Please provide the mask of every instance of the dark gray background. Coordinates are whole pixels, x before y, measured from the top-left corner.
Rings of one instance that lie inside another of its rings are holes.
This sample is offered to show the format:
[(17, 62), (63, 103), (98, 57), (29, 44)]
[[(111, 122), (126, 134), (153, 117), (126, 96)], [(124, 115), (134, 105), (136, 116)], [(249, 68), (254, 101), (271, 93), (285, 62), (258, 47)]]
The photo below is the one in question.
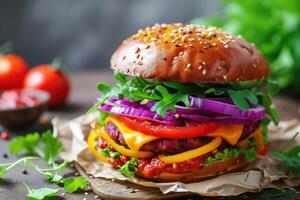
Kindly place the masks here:
[(188, 22), (193, 18), (200, 16), (211, 16), (217, 14), (222, 10), (221, 4), (216, 0), (0, 0), (0, 44), (9, 41), (13, 42), (15, 47), (15, 52), (21, 54), (27, 59), (31, 66), (38, 64), (51, 62), (53, 57), (58, 57), (62, 59), (70, 70), (104, 68), (109, 66), (109, 62), (110, 56), (119, 43), (128, 36), (134, 33), (139, 29), (153, 24), (157, 22), (161, 23)]

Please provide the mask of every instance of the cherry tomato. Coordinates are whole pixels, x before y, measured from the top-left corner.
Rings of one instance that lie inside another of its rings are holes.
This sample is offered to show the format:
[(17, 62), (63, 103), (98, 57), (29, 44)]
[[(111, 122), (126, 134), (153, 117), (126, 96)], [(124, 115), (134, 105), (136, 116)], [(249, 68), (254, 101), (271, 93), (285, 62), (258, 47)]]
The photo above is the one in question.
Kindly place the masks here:
[(258, 148), (256, 151), (257, 153), (258, 154), (262, 156), (266, 156), (268, 152), (268, 144), (266, 143), (267, 144), (263, 144), (263, 146)]
[(175, 139), (186, 139), (204, 135), (211, 132), (219, 127), (221, 125), (214, 123), (190, 123), (188, 127), (174, 126), (169, 126), (157, 123), (150, 122), (148, 121), (140, 120), (136, 118), (127, 117), (123, 116), (119, 116), (119, 119), (127, 126), (132, 129), (139, 131), (143, 133), (160, 137)]
[(70, 88), (70, 84), (68, 79), (66, 75), (60, 70), (55, 68), (52, 66), (48, 64), (42, 64), (30, 69), (24, 80), (24, 87), (27, 88), (31, 88), (44, 90), (50, 93), (51, 97), (49, 104), (49, 108), (54, 108), (64, 104), (66, 102), (69, 92)]
[(100, 136), (98, 140), (99, 146), (101, 149), (105, 149), (107, 146), (108, 145), (106, 140), (105, 140), (101, 137)]
[(121, 155), (120, 160), (123, 162), (121, 163), (126, 163), (129, 159), (130, 158), (124, 155)]
[(8, 90), (10, 89), (21, 88), (23, 83), (24, 78), (29, 68), (29, 67), (26, 61), (21, 57), (17, 55), (13, 54), (7, 54), (3, 55), (0, 55), (0, 91)]

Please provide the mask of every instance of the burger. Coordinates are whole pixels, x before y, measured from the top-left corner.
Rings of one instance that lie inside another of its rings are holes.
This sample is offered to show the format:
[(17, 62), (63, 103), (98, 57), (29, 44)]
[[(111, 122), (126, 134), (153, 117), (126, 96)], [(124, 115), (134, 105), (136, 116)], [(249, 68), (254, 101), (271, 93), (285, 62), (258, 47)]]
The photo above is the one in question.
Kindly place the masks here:
[(267, 61), (254, 45), (247, 42), (240, 36), (235, 36), (215, 27), (192, 25), (178, 23), (176, 24), (157, 24), (139, 31), (134, 35), (125, 40), (114, 52), (111, 59), (111, 67), (114, 71), (114, 78), (119, 82), (112, 86), (104, 83), (98, 83), (97, 87), (101, 92), (90, 111), (98, 111), (100, 116), (88, 138), (88, 145), (91, 153), (101, 161), (117, 169), (125, 176), (130, 177), (137, 176), (159, 182), (179, 181), (184, 182), (193, 182), (213, 177), (230, 172), (241, 170), (256, 160), (257, 156), (264, 156), (267, 152), (267, 125), (272, 120), (276, 125), (279, 120), (278, 114), (271, 101), (271, 96), (277, 92), (277, 84), (268, 77), (270, 73)]

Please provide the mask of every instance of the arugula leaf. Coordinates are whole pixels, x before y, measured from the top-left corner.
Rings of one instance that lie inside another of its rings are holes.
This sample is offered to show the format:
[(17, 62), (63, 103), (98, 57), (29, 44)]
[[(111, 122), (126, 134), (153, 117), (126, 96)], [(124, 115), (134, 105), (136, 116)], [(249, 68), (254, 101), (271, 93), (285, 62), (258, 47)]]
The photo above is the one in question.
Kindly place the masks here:
[(300, 150), (300, 146), (297, 146), (293, 148), (289, 151), (287, 152), (272, 152), (271, 155), (272, 157), (279, 158), (288, 169), (295, 175), (300, 175), (300, 155), (299, 157)]
[(240, 109), (245, 111), (249, 109), (249, 106), (247, 100), (245, 98), (243, 93), (239, 91), (232, 90), (228, 90), (228, 93), (232, 100), (233, 100), (234, 104), (238, 106)]
[(260, 196), (263, 198), (270, 199), (282, 197), (291, 197), (295, 195), (296, 193), (295, 189), (291, 188), (289, 188), (285, 190), (281, 190), (274, 188), (269, 188), (259, 193), (259, 197)]
[(294, 147), (288, 151), (286, 149), (290, 147), (298, 135), (299, 133), (298, 131), (283, 147), (280, 151), (272, 152), (271, 155), (272, 157), (280, 159), (287, 168), (295, 175), (300, 175), (300, 145)]
[(267, 118), (263, 119), (260, 123), (260, 124), (262, 128), (262, 130), (263, 142), (266, 143), (268, 142), (268, 126), (270, 122), (271, 121)]
[(84, 188), (89, 184), (88, 180), (84, 177), (79, 177), (74, 179), (72, 178), (68, 178), (64, 180), (64, 190), (67, 192), (72, 193)]
[(48, 131), (42, 134), (42, 140), (44, 144), (43, 157), (43, 158), (49, 165), (53, 164), (56, 160), (60, 151), (63, 149), (63, 145), (62, 144), (58, 139), (53, 137), (52, 131)]
[(162, 95), (162, 100), (158, 101), (151, 109), (151, 111), (155, 111), (164, 117), (165, 117), (168, 110), (175, 112), (175, 105), (180, 102), (182, 102), (186, 105), (184, 106), (190, 107), (190, 103), (188, 97), (188, 95), (185, 95), (180, 92), (178, 92), (174, 94), (169, 93), (165, 87), (158, 85), (160, 86), (156, 86), (156, 90)]
[(57, 196), (59, 190), (58, 189), (48, 188), (44, 187), (46, 188), (32, 189), (30, 189), (28, 185), (26, 183), (22, 184), (24, 185), (28, 192), (27, 196), (28, 200), (45, 200), (46, 198), (53, 197)]
[(277, 95), (280, 89), (279, 85), (277, 84), (279, 83), (273, 80), (268, 79), (267, 84), (268, 91), (270, 95), (270, 96), (274, 96)]
[(119, 170), (121, 173), (122, 174), (127, 177), (134, 177), (136, 168), (138, 166), (137, 159), (138, 158), (133, 157), (123, 165)]

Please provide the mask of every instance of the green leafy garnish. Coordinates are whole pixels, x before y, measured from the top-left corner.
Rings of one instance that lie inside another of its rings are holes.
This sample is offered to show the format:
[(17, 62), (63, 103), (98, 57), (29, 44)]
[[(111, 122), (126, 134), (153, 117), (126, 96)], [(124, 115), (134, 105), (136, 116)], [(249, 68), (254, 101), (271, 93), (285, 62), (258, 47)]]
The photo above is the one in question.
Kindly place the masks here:
[(246, 160), (251, 162), (255, 160), (257, 156), (256, 152), (254, 148), (243, 148), (239, 150), (241, 151), (240, 152), (244, 154), (246, 158)]
[(51, 131), (48, 131), (42, 134), (42, 142), (44, 143), (43, 158), (48, 164), (53, 164), (57, 158), (59, 154), (59, 153), (63, 148), (62, 143), (57, 139), (53, 137), (53, 135)]
[(222, 151), (224, 152), (218, 152), (213, 156), (208, 157), (204, 162), (205, 165), (209, 165), (217, 161), (221, 161), (229, 159), (236, 157), (240, 155), (240, 151), (237, 149), (229, 149), (227, 148)]
[[(61, 143), (58, 139), (54, 138), (51, 131), (45, 131), (41, 136), (37, 133), (29, 134), (25, 136), (20, 136), (11, 141), (9, 145), (9, 150), (15, 154), (19, 154), (23, 152), (30, 155), (35, 154), (39, 157), (24, 157), (12, 163), (0, 163), (0, 179), (10, 170), (16, 166), (21, 166), (25, 168), (29, 168), (34, 170), (47, 177), (48, 181), (50, 182), (64, 187), (65, 191), (70, 192), (74, 192), (87, 186), (88, 182), (86, 178), (82, 177), (72, 178), (65, 178), (61, 175), (59, 173), (64, 171), (68, 164), (67, 160), (59, 164), (57, 162), (58, 155), (63, 147)], [(34, 189), (31, 190), (26, 184), (29, 193), (28, 198), (31, 199), (42, 199), (51, 196), (56, 191), (48, 188)], [(33, 164), (32, 160), (42, 159), (49, 165), (49, 168), (42, 168), (34, 163)]]
[[(265, 80), (257, 81), (248, 81), (236, 83), (225, 83), (215, 84), (209, 83), (205, 84), (181, 83), (168, 81), (150, 80), (142, 79), (144, 78), (135, 77), (128, 79), (126, 75), (116, 72), (115, 77), (119, 82), (112, 87), (104, 83), (98, 83), (97, 88), (102, 92), (99, 100), (88, 112), (94, 111), (108, 99), (112, 97), (117, 98), (121, 98), (125, 97), (134, 102), (139, 101), (143, 104), (149, 101), (156, 101), (155, 105), (150, 109), (164, 117), (166, 116), (167, 111), (171, 111), (175, 112), (175, 105), (183, 105), (190, 108), (189, 96), (202, 97), (210, 97), (231, 98), (234, 104), (244, 111), (249, 109), (253, 105), (263, 105), (276, 125), (279, 121), (279, 115), (273, 106), (272, 108), (271, 96), (275, 94), (279, 90), (274, 81)], [(104, 124), (104, 120), (107, 116), (107, 114), (101, 110), (99, 124)], [(261, 88), (266, 85), (266, 91), (262, 94)]]
[(129, 177), (134, 177), (136, 168), (138, 166), (137, 159), (138, 158), (133, 157), (123, 165), (119, 170), (124, 176)]
[(49, 131), (43, 132), (41, 138), (38, 133), (27, 134), (26, 136), (19, 136), (14, 139), (9, 145), (9, 151), (13, 154), (19, 155), (22, 151), (26, 154), (36, 154), (49, 164), (53, 164), (54, 162), (58, 157), (59, 152), (62, 150), (62, 145), (60, 141), (58, 139), (54, 138), (52, 133), (49, 129)]
[(283, 190), (278, 189), (274, 188), (269, 188), (259, 193), (259, 196), (264, 197), (262, 198), (270, 199), (282, 197), (291, 197), (295, 195), (296, 193), (295, 189), (291, 188), (290, 188)]
[(292, 148), (288, 151), (286, 149), (290, 147), (299, 133), (298, 131), (286, 144), (280, 151), (272, 152), (271, 155), (272, 157), (280, 159), (282, 162), (292, 173), (293, 174), (297, 176), (300, 175), (300, 145)]
[(59, 190), (58, 189), (48, 188), (31, 189), (26, 183), (22, 184), (24, 185), (28, 192), (27, 196), (28, 200), (43, 200), (47, 198), (57, 196)]
[(72, 193), (84, 188), (89, 184), (88, 180), (84, 177), (79, 177), (74, 179), (72, 178), (68, 178), (63, 181), (64, 185), (64, 190), (67, 192)]

